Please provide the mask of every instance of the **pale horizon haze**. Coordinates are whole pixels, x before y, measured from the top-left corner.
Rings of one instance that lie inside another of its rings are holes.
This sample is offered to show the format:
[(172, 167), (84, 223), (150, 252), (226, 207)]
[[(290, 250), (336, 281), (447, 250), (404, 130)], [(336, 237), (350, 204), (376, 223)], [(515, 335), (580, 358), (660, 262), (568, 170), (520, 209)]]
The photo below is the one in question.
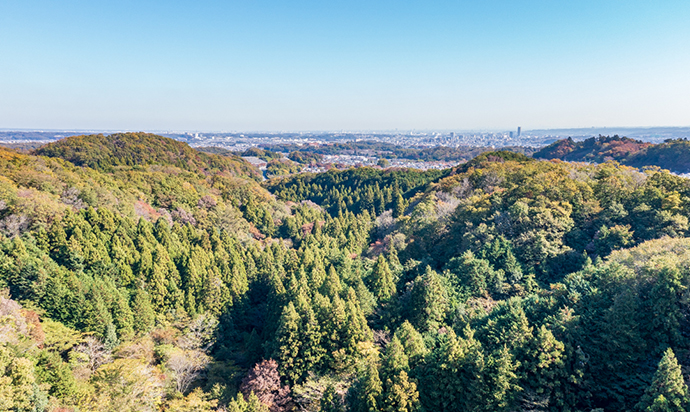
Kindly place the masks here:
[(690, 126), (690, 2), (686, 1), (424, 1), (98, 1), (30, 1), (0, 1), (0, 129), (257, 130), (514, 129), (626, 126)]

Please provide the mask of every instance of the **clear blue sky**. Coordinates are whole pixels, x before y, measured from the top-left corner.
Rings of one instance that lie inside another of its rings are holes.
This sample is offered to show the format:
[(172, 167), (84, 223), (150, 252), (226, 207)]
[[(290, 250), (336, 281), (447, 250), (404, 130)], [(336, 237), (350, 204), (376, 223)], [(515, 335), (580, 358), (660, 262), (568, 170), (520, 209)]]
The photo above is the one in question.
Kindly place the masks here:
[(361, 1), (66, 1), (0, 0), (0, 128), (246, 130), (479, 129), (615, 126), (690, 126), (690, 1), (585, 0)]

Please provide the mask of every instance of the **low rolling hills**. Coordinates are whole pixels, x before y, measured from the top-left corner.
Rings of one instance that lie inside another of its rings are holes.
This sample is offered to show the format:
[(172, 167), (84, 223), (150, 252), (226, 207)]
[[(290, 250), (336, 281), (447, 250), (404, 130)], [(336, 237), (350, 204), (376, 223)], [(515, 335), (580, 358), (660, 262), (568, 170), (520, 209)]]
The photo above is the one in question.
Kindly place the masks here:
[(574, 161), (600, 163), (611, 160), (630, 166), (640, 168), (648, 166), (657, 166), (681, 174), (690, 173), (690, 142), (682, 139), (668, 140), (658, 145), (615, 135), (594, 137), (578, 142), (570, 138), (557, 141), (535, 153), (532, 157), (544, 159), (558, 159), (568, 161)]

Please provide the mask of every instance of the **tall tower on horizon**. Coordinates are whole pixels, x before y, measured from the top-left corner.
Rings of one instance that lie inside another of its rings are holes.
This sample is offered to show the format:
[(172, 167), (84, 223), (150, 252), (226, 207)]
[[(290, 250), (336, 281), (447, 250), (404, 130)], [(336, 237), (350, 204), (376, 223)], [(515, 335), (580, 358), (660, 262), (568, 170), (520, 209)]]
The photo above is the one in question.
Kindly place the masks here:
[(518, 127), (517, 130), (517, 137), (520, 137), (521, 135), (521, 127)]

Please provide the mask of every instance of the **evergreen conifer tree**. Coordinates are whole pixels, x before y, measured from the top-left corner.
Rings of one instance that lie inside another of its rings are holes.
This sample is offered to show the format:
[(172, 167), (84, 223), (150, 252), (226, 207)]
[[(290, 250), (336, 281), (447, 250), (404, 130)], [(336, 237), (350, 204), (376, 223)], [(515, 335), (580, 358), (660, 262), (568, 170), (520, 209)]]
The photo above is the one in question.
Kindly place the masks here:
[(386, 346), (386, 352), (383, 358), (381, 372), (384, 381), (380, 407), (383, 411), (390, 412), (408, 412), (416, 410), (418, 406), (419, 395), (417, 391), (417, 387), (415, 382), (410, 381), (408, 374), (409, 368), (409, 363), (408, 358), (398, 337), (394, 336), (390, 343)]
[(382, 412), (411, 412), (419, 409), (419, 395), (416, 383), (409, 380), (408, 374), (404, 371), (400, 371), (391, 378), (386, 379), (385, 386), (385, 391), (382, 396), (381, 405)]
[(357, 405), (356, 412), (376, 412), (380, 411), (380, 399), (383, 390), (376, 363), (376, 362), (370, 360), (367, 364), (363, 380), (362, 379)]
[(426, 331), (439, 328), (443, 322), (449, 309), (449, 300), (447, 291), (439, 275), (434, 271), (427, 267), (425, 274), (416, 278), (413, 285), (410, 307), (410, 318), (419, 330)]
[(565, 373), (564, 356), (564, 344), (556, 339), (551, 331), (543, 325), (536, 330), (534, 337), (527, 343), (524, 353), (524, 357), (520, 366), (521, 384), (523, 391), (523, 405), (527, 407), (535, 405), (546, 405), (555, 406), (562, 401), (556, 392), (560, 385), (564, 384)]
[(113, 298), (112, 307), (113, 321), (117, 329), (117, 334), (124, 339), (130, 339), (134, 332), (133, 327), (134, 321), (132, 311), (126, 299), (123, 295), (124, 291), (116, 290), (112, 290)]
[(373, 292), (380, 301), (385, 302), (389, 300), (396, 292), (396, 288), (393, 273), (383, 255), (379, 255), (379, 256), (373, 270), (371, 283)]
[(142, 289), (136, 289), (132, 299), (133, 327), (136, 332), (141, 333), (146, 333), (154, 326), (156, 317), (147, 292)]
[(299, 353), (294, 362), (295, 366), (294, 371), (296, 378), (300, 381), (306, 377), (309, 372), (316, 372), (321, 365), (321, 361), (325, 353), (325, 349), (322, 344), (322, 336), (321, 327), (311, 306), (311, 303), (306, 295), (302, 294), (297, 301), (296, 309), (301, 319), (299, 331), (300, 348)]
[(385, 379), (391, 377), (402, 371), (409, 371), (409, 359), (398, 336), (394, 335), (393, 337), (386, 347), (386, 351), (382, 361), (381, 373)]
[(690, 401), (688, 393), (688, 388), (683, 379), (682, 372), (674, 353), (671, 348), (668, 348), (662, 358), (655, 373), (651, 384), (647, 389), (637, 407), (640, 411), (651, 412), (676, 412), (687, 411)]
[(329, 385), (324, 392), (322, 397), (320, 401), (320, 412), (343, 412), (344, 410), (339, 399), (334, 387), (331, 385)]
[(105, 335), (103, 341), (105, 348), (109, 350), (113, 350), (116, 346), (120, 344), (120, 340), (119, 340), (117, 335), (115, 326), (113, 323), (109, 323), (106, 327)]
[(488, 361), (486, 376), (487, 384), (489, 395), (487, 399), (487, 404), (485, 408), (486, 412), (503, 411), (509, 411), (514, 410), (518, 392), (521, 388), (517, 384), (518, 375), (515, 372), (520, 363), (515, 361), (513, 356), (505, 345), (502, 349), (492, 354)]
[(339, 295), (342, 290), (342, 286), (338, 275), (333, 265), (330, 265), (327, 277), (322, 287), (323, 293), (327, 296), (332, 298)]
[(410, 367), (413, 368), (419, 364), (424, 358), (428, 354), (428, 350), (425, 344), (422, 336), (407, 319), (396, 331), (395, 335), (404, 347), (405, 353), (408, 356)]
[(393, 217), (396, 218), (403, 216), (406, 207), (406, 203), (399, 188), (397, 186), (394, 188), (393, 199)]
[(301, 340), (300, 331), (300, 318), (292, 302), (290, 302), (284, 308), (278, 324), (278, 328), (276, 334), (276, 340), (274, 357), (278, 362), (281, 375), (285, 377), (290, 382), (296, 382), (300, 377), (302, 371), (296, 370), (298, 356), (300, 355)]

